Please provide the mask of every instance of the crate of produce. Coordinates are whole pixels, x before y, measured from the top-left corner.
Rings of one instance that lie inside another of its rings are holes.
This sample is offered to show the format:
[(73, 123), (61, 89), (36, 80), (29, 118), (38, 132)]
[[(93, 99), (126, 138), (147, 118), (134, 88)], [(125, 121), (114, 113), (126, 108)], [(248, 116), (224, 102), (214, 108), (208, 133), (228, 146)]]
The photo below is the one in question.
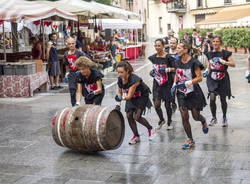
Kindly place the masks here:
[(36, 63), (36, 72), (42, 72), (43, 70), (42, 69), (43, 65), (43, 61), (41, 60), (37, 60), (39, 59), (35, 60), (34, 59), (32, 60), (25, 60), (21, 59), (23, 60), (19, 60), (19, 62), (25, 63), (29, 62), (27, 63), (34, 62)]
[(36, 73), (36, 63), (34, 62), (29, 62), (25, 63), (19, 62), (21, 63), (16, 63), (16, 75), (28, 75)]
[(10, 64), (5, 63), (7, 64), (3, 65), (3, 71), (4, 75), (16, 75), (16, 65)]

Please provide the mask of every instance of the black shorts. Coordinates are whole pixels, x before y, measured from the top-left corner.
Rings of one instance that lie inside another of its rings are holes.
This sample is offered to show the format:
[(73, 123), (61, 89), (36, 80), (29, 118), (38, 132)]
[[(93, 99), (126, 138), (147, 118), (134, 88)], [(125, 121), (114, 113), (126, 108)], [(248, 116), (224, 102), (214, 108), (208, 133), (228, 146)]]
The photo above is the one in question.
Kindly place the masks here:
[(133, 98), (130, 100), (126, 101), (125, 110), (125, 112), (134, 112), (136, 113), (138, 109), (141, 109), (145, 114), (146, 108), (150, 109), (153, 106), (151, 100), (150, 101), (149, 96), (142, 96), (137, 98)]
[(224, 97), (228, 96), (229, 98), (233, 95), (231, 95), (231, 90), (230, 79), (227, 71), (225, 74), (225, 77), (222, 79), (217, 81), (212, 79), (210, 76), (211, 75), (208, 75), (207, 80), (207, 85), (209, 94), (212, 93), (216, 94), (214, 95), (219, 95), (223, 97)]
[(178, 91), (177, 93), (177, 97), (179, 108), (187, 108), (189, 110), (195, 109), (199, 111), (202, 111), (205, 106), (207, 105), (205, 97), (199, 85), (197, 85), (196, 84), (195, 89), (193, 92), (189, 93), (186, 95), (183, 93)]

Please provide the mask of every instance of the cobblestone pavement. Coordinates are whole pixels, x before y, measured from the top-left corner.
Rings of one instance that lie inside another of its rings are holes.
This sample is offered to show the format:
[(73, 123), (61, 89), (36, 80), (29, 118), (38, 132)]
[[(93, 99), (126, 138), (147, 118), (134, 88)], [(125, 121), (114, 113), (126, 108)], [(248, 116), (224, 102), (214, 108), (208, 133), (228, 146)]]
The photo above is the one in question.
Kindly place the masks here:
[[(127, 123), (125, 136), (123, 144), (117, 150), (107, 151), (91, 154), (82, 154), (57, 145), (51, 135), (51, 120), (56, 111), (70, 105), (70, 98), (68, 93), (38, 93), (33, 98), (23, 99), (0, 99), (0, 184), (7, 184), (11, 183), (20, 184), (116, 184), (120, 183), (143, 184), (159, 184), (206, 183), (217, 184), (221, 183), (244, 184), (250, 183), (250, 93), (250, 86), (244, 78), (246, 55), (235, 54), (234, 57), (237, 65), (236, 69), (230, 69), (230, 75), (232, 83), (232, 91), (235, 98), (228, 101), (228, 114), (229, 128), (221, 128), (222, 115), (219, 100), (217, 104), (219, 124), (210, 128), (208, 135), (203, 134), (199, 123), (190, 118), (196, 146), (190, 150), (182, 150), (181, 146), (185, 139), (185, 134), (181, 124), (180, 113), (176, 112), (173, 116), (174, 129), (169, 131), (164, 126), (153, 141), (149, 142), (146, 128), (138, 125), (141, 136), (141, 143), (132, 146), (128, 145), (128, 141), (132, 137), (132, 133)], [(115, 103), (113, 99), (116, 93), (116, 73), (110, 73), (105, 77), (106, 95), (103, 102), (103, 106), (111, 106)], [(151, 88), (153, 80), (148, 76), (151, 66), (146, 60), (132, 61), (136, 71)], [(158, 119), (155, 112), (152, 108), (146, 117), (153, 126), (157, 125)], [(202, 113), (209, 121), (211, 116), (208, 104)], [(204, 79), (201, 85), (205, 95), (208, 94)], [(124, 110), (124, 104), (121, 109)], [(166, 113), (164, 109), (164, 117)]]

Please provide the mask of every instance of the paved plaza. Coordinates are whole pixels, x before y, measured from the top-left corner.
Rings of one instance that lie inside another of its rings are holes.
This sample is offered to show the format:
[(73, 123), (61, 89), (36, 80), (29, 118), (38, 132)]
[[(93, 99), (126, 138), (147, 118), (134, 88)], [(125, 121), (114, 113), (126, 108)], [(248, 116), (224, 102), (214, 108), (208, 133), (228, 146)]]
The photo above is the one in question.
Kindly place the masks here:
[[(26, 99), (0, 99), (0, 184), (7, 184), (126, 184), (181, 184), (198, 183), (219, 184), (223, 183), (232, 184), (250, 184), (250, 86), (244, 78), (246, 66), (245, 62), (248, 55), (235, 54), (234, 57), (237, 67), (229, 70), (234, 98), (228, 101), (228, 128), (221, 128), (222, 113), (219, 100), (217, 100), (217, 115), (219, 124), (210, 128), (207, 135), (203, 134), (200, 123), (194, 121), (190, 116), (194, 139), (197, 145), (192, 149), (183, 151), (182, 146), (186, 138), (182, 125), (179, 110), (173, 115), (174, 129), (167, 131), (165, 126), (159, 131), (153, 141), (149, 142), (146, 128), (138, 124), (141, 140), (139, 144), (131, 146), (127, 143), (133, 135), (126, 120), (126, 127), (124, 140), (120, 148), (116, 150), (107, 151), (91, 154), (82, 154), (57, 145), (52, 138), (51, 127), (51, 121), (54, 114), (65, 107), (70, 105), (70, 99), (69, 94), (64, 92), (58, 93), (37, 93), (34, 97)], [(110, 73), (104, 78), (104, 83), (107, 88), (103, 102), (103, 106), (115, 106), (116, 84), (117, 73)], [(131, 61), (137, 73), (152, 89), (152, 79), (148, 74), (152, 67), (148, 60)], [(153, 108), (145, 116), (153, 126), (157, 126), (158, 118)], [(209, 122), (211, 115), (208, 104), (202, 113)], [(207, 96), (207, 88), (204, 80), (201, 85), (205, 96)], [(124, 103), (121, 110), (124, 116)], [(165, 108), (163, 113), (166, 119)]]

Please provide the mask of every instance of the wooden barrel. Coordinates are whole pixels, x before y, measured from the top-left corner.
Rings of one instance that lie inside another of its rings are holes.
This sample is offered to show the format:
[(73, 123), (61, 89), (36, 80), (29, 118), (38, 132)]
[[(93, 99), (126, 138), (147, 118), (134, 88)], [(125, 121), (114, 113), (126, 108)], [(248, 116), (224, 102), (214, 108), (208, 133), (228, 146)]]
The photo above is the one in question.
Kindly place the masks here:
[(52, 134), (54, 139), (57, 144), (61, 146), (66, 147), (83, 152), (91, 152), (107, 150), (116, 149), (120, 146), (122, 142), (124, 137), (125, 129), (124, 119), (120, 111), (107, 107), (100, 106), (94, 105), (81, 105), (81, 106), (69, 108), (66, 108), (61, 111), (57, 112), (52, 121)]

